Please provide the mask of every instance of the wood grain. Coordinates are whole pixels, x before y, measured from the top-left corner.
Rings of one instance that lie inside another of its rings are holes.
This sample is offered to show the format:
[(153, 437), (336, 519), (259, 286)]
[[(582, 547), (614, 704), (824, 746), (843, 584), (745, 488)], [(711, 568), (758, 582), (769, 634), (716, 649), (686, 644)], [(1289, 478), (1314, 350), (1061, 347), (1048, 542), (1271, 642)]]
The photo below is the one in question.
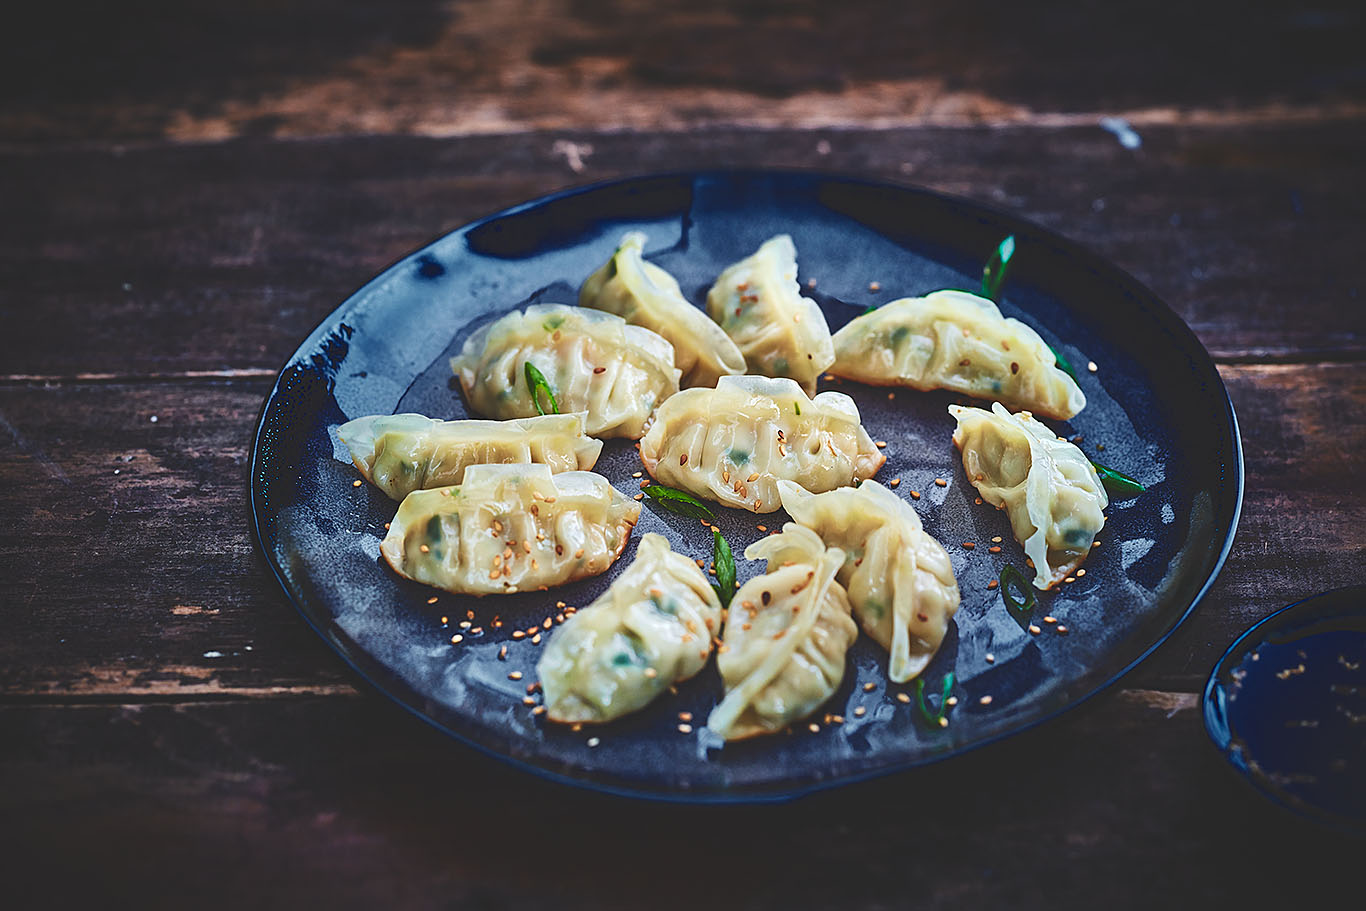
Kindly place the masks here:
[[(72, 384), (0, 388), (0, 484), (10, 491), (0, 532), (0, 561), (10, 566), (0, 650), (0, 700), (44, 702), (341, 692), (351, 682), (341, 663), (295, 615), (251, 543), (244, 486), (249, 440), (267, 382)], [(1311, 593), (1357, 581), (1366, 546), (1366, 477), (1359, 453), (1366, 448), (1366, 363), (1326, 365), (1228, 365), (1222, 371), (1242, 419), (1248, 475), (1240, 538), (1215, 588), (1178, 635), (1134, 674), (1133, 685), (1194, 693), (1219, 654), (1243, 629), (1272, 610)]]
[(1366, 88), (1358, 56), (1366, 25), (1359, 3), (1325, 0), (1308, 10), (1290, 0), (1248, 5), (1225, 0), (1194, 4), (1165, 0), (1135, 6), (1083, 5), (1055, 0), (1014, 7), (986, 0), (939, 4), (860, 0), (833, 4), (807, 0), (523, 0), (404, 0), (379, 6), (358, 0), (247, 0), (229, 7), (142, 0), (129, 4), (33, 5), (19, 11), (0, 41), (0, 135), (17, 140), (216, 140), (247, 135), (292, 137), (378, 134), (461, 136), (541, 130), (684, 130), (722, 126), (822, 128), (830, 127), (1094, 122), (1104, 114), (1124, 115), (1136, 122), (1287, 122), (1366, 114)]
[[(317, 321), (389, 262), (475, 217), (565, 185), (655, 169), (740, 165), (819, 167), (909, 181), (995, 205), (1077, 238), (1145, 281), (1189, 322), (1217, 358), (1242, 361), (1366, 357), (1366, 315), (1357, 260), (1358, 228), (1366, 214), (1366, 124), (1293, 130), (1164, 128), (1145, 130), (1142, 148), (1128, 151), (1102, 129), (954, 129), (590, 134), (481, 137), (461, 140), (367, 139), (290, 142), (245, 141), (203, 146), (0, 153), (0, 194), (9, 216), (0, 225), (0, 372), (11, 377), (124, 377), (275, 372)], [(572, 171), (559, 143), (568, 137), (582, 153), (582, 172)]]
[(7, 893), (46, 907), (135, 895), (139, 907), (298, 907), (324, 903), (331, 907), (634, 909), (715, 906), (754, 908), (1017, 907), (1085, 908), (1326, 906), (1354, 882), (1356, 844), (1340, 835), (1315, 828), (1252, 796), (1209, 747), (1193, 699), (1174, 705), (1160, 694), (1130, 691), (1099, 699), (1061, 722), (940, 765), (772, 807), (692, 807), (624, 801), (545, 783), (460, 747), (374, 698), (0, 709), (0, 815), (24, 823), (0, 834)]

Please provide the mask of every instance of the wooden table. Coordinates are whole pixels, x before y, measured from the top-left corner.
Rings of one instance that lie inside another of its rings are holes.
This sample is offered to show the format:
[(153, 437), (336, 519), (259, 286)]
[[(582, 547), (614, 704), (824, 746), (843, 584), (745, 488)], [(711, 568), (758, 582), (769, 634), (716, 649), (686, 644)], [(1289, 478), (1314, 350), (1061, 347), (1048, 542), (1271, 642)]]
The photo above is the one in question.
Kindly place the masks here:
[[(1063, 4), (954, 3), (494, 2), (280, 0), (231, 4), (46, 5), (10, 20), (0, 64), (0, 861), (6, 905), (253, 906), (518, 908), (881, 907), (1068, 908), (1321, 904), (1356, 877), (1361, 844), (1283, 813), (1232, 776), (1204, 737), (1197, 697), (1211, 664), (1243, 629), (1289, 601), (1361, 580), (1366, 547), (1366, 77), (1361, 4), (1143, 3), (1096, 17)], [(311, 328), (353, 289), (398, 256), (482, 213), (573, 183), (661, 169), (729, 165), (818, 167), (916, 183), (1001, 206), (1083, 241), (1148, 283), (1189, 322), (1216, 359), (1242, 420), (1248, 484), (1238, 541), (1212, 593), (1174, 637), (1116, 688), (1041, 729), (945, 764), (772, 807), (692, 808), (631, 802), (544, 783), (442, 738), (365, 688), (298, 618), (253, 547), (244, 489), (250, 432), (276, 371)]]

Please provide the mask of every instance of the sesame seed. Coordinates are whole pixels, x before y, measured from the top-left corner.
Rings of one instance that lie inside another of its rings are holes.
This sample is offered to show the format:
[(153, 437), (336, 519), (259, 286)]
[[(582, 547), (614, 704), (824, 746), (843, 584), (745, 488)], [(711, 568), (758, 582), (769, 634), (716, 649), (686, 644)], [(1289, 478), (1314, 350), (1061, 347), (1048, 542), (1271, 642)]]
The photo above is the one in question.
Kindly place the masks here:
[(825, 381), (830, 382), (835, 380), (835, 378), (832, 374), (826, 373), (823, 378)]
[(633, 499), (637, 501), (643, 500), (644, 494), (642, 493), (638, 493), (634, 495)]
[(873, 692), (876, 688), (876, 684), (873, 682), (866, 682), (863, 688), (865, 692)]
[(875, 446), (880, 449), (886, 448), (887, 444), (886, 441), (879, 440), (875, 442)]
[(1098, 365), (1093, 361), (1088, 361), (1087, 368), (1089, 372), (1094, 373), (1098, 372)]
[(598, 366), (594, 368), (593, 372), (595, 375), (599, 375), (607, 371), (605, 366)]
[(1053, 616), (1049, 615), (1043, 618), (1043, 622), (1046, 624), (1057, 624), (1057, 618)]
[(938, 723), (941, 728), (947, 728), (949, 725), (949, 719), (945, 716), (939, 718)]
[(1093, 541), (1092, 547), (1093, 549), (1099, 547), (1101, 543), (1099, 540), (1095, 540), (1097, 541)]
[(935, 485), (942, 488), (947, 486), (947, 481), (943, 479), (937, 478), (934, 481)]
[(536, 704), (536, 700), (531, 696), (530, 695), (522, 697), (522, 703), (525, 705), (531, 706)]
[(818, 733), (820, 729), (819, 725), (813, 722), (808, 725), (808, 730), (812, 733)]
[(912, 700), (906, 692), (900, 692), (895, 695), (898, 701), (904, 704), (909, 704)]
[(988, 590), (993, 590), (997, 588), (999, 584), (999, 580), (993, 579), (988, 582), (987, 586)]
[(601, 742), (600, 737), (590, 737), (586, 742), (587, 746), (591, 748), (596, 748)]
[(532, 710), (532, 714), (538, 716), (544, 714), (547, 710), (544, 705), (536, 705)]
[(880, 283), (876, 281), (871, 281), (868, 286), (868, 289), (875, 292), (881, 289)]
[(1028, 629), (1031, 634), (1037, 635), (1041, 633), (1041, 628), (1034, 624), (1030, 624)]
[(500, 649), (498, 656), (499, 660), (506, 660), (508, 649), (506, 645), (503, 645)]
[(463, 641), (463, 636), (459, 634), (454, 634), (450, 640), (452, 644), (457, 644)]
[(508, 674), (508, 679), (516, 681), (523, 679), (523, 673), (519, 671), (513, 671)]
[(536, 645), (540, 644), (542, 638), (540, 634), (535, 634), (531, 639), (532, 644)]
[(994, 543), (1001, 543), (1004, 539), (1000, 536), (993, 536), (990, 540)]
[(637, 479), (642, 477), (643, 473), (639, 471), (632, 473), (632, 477)]
[(913, 490), (909, 492), (912, 499), (917, 500), (921, 498), (921, 494), (917, 491)]
[(756, 526), (757, 530), (761, 532), (767, 532), (767, 526), (761, 524)]
[(687, 734), (691, 733), (693, 729), (691, 725), (686, 723), (681, 723), (677, 725), (677, 728), (680, 733)]
[(1075, 577), (1069, 576), (1064, 578), (1064, 582), (1068, 584), (1074, 583), (1076, 581)]
[(643, 672), (645, 677), (649, 679), (654, 679), (657, 675), (657, 670), (652, 667), (647, 667)]
[(974, 542), (963, 542), (962, 547), (966, 550), (973, 550), (976, 546)]
[(809, 278), (807, 284), (808, 288), (812, 288), (816, 287), (817, 283), (817, 279), (813, 277), (814, 278)]
[(999, 554), (1003, 548), (999, 546), (994, 545), (988, 548), (989, 553), (995, 554)]
[(687, 461), (687, 453), (683, 453), (680, 457), (679, 462), (680, 466), (685, 465)]
[(430, 549), (428, 545), (424, 544), (419, 548), (422, 553), (429, 553)]
[(888, 400), (894, 400), (895, 396), (895, 392), (889, 392), (887, 396)]
[(520, 630), (516, 630), (511, 633), (513, 639), (519, 640), (525, 637), (525, 633)]
[(947, 701), (947, 705), (950, 707), (957, 706), (959, 699), (955, 696), (950, 696)]
[(460, 622), (459, 626), (461, 629), (468, 630), (473, 624), (467, 620)]
[(995, 657), (993, 653), (988, 653), (984, 656), (987, 663), (991, 664), (995, 662)]
[(1078, 578), (1086, 575), (1086, 571), (1083, 567), (1083, 569), (1078, 569), (1075, 574)]
[(1068, 628), (1064, 625), (1059, 624), (1056, 628), (1056, 631), (1058, 634), (1065, 635), (1068, 633)]
[(990, 705), (993, 697), (990, 695), (985, 695), (979, 698), (979, 704), (984, 705)]
[(358, 479), (353, 482), (353, 487), (358, 488), (362, 486), (362, 480)]
[(857, 717), (862, 717), (866, 712), (866, 708), (862, 706), (855, 707), (855, 709), (853, 714)]
[(981, 497), (979, 496), (974, 499), (975, 505), (982, 505), (983, 501)]

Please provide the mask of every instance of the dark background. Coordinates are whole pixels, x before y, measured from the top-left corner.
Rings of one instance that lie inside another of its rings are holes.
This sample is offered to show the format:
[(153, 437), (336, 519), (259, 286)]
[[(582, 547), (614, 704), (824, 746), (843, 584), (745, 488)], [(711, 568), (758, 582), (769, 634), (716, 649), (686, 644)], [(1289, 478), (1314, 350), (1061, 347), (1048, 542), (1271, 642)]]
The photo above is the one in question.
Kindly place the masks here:
[[(1096, 11), (1077, 3), (776, 2), (251, 2), (44, 4), (6, 11), (0, 34), (0, 884), (13, 907), (47, 907), (91, 898), (113, 906), (697, 907), (1096, 907), (1321, 905), (1355, 880), (1361, 841), (1303, 822), (1263, 800), (1231, 774), (1205, 739), (1196, 697), (1213, 662), (1247, 625), (1305, 594), (1360, 581), (1366, 548), (1366, 321), (1361, 264), (1366, 218), (1366, 9), (1359, 3), (1152, 2)], [(1242, 420), (1249, 481), (1239, 537), (1219, 582), (1178, 634), (1116, 688), (1046, 727), (950, 763), (774, 807), (690, 809), (606, 798), (543, 783), (444, 740), (362, 688), (296, 616), (254, 550), (246, 519), (245, 466), (254, 419), (277, 370), (311, 328), (352, 290), (397, 257), (463, 222), (561, 186), (650, 170), (728, 165), (813, 166), (920, 184), (1000, 206), (1083, 242), (1145, 281), (1187, 320), (1216, 359)], [(1128, 149), (1100, 123), (1123, 116), (1142, 140)]]

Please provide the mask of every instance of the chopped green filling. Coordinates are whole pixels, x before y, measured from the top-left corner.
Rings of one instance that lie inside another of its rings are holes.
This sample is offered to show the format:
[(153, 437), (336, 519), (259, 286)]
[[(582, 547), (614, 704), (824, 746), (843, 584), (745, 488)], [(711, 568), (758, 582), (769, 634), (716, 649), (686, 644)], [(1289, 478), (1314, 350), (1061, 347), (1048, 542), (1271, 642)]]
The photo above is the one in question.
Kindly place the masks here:
[(789, 371), (789, 364), (786, 359), (781, 357), (774, 360), (772, 365), (775, 375), (780, 376), (787, 376)]
[(904, 341), (910, 333), (909, 327), (905, 326), (897, 326), (891, 333), (889, 339), (889, 345), (894, 348), (899, 347)]
[(672, 599), (664, 598), (658, 595), (651, 593), (649, 598), (654, 608), (661, 613), (667, 614), (673, 616), (677, 616), (677, 607)]
[(732, 464), (738, 467), (747, 463), (750, 457), (750, 452), (732, 448), (728, 453), (728, 457)]
[(564, 317), (561, 315), (555, 315), (548, 318), (543, 324), (543, 328), (548, 332), (552, 331), (560, 327), (564, 321)]
[(619, 632), (613, 636), (614, 651), (610, 663), (615, 667), (638, 667), (643, 668), (649, 665), (648, 659), (644, 652), (644, 644), (640, 638), (629, 632)]

